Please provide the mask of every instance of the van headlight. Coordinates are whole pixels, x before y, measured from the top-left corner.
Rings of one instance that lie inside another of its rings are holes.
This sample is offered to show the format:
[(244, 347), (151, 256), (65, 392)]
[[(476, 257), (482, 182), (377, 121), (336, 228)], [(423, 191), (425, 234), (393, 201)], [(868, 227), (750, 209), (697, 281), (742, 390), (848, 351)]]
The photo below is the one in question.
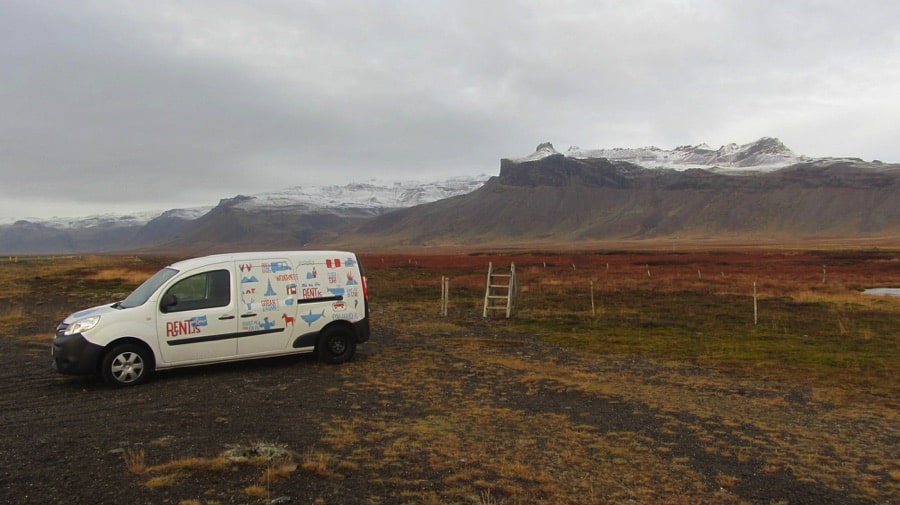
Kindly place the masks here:
[(82, 333), (91, 329), (99, 322), (101, 316), (93, 316), (82, 319), (80, 319), (74, 322), (64, 331), (64, 335), (69, 335), (78, 333)]

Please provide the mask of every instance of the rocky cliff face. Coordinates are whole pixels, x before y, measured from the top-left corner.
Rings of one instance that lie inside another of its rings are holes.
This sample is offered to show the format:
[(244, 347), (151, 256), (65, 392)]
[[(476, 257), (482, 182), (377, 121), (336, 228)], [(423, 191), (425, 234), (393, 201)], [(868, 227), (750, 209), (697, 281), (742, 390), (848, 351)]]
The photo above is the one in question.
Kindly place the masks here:
[(515, 186), (549, 186), (560, 187), (574, 185), (589, 187), (618, 187), (622, 188), (633, 187), (634, 181), (642, 173), (652, 174), (628, 162), (604, 160), (604, 158), (583, 160), (569, 157), (556, 153), (537, 160), (521, 162), (505, 159), (501, 160), (499, 182), (506, 185)]

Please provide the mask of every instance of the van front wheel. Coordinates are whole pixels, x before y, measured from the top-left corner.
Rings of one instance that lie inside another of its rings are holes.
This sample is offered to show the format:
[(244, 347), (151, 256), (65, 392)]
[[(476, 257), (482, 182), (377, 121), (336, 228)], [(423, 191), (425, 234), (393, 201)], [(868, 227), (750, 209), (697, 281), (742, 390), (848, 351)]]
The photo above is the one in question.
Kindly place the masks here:
[(153, 373), (153, 363), (152, 356), (148, 350), (141, 346), (128, 343), (113, 346), (104, 356), (101, 366), (101, 375), (105, 382), (115, 387), (132, 386), (140, 384), (147, 381)]
[(317, 356), (320, 361), (331, 364), (337, 364), (345, 362), (351, 359), (355, 352), (356, 346), (356, 340), (354, 335), (348, 328), (340, 326), (333, 326), (325, 329), (319, 339), (317, 346)]

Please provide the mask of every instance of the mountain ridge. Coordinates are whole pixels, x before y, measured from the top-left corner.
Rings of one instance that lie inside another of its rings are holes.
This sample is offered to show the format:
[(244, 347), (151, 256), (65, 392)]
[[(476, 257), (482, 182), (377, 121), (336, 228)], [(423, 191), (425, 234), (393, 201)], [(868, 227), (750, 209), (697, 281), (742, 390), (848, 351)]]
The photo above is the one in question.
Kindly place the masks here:
[(717, 155), (719, 170), (691, 167), (648, 169), (621, 159), (569, 156), (556, 152), (549, 143), (540, 144), (532, 156), (500, 160), (500, 175), (489, 180), (481, 189), (454, 199), (398, 211), (366, 222), (358, 231), (377, 245), (398, 244), (418, 246), (515, 242), (572, 242), (614, 240), (623, 241), (655, 239), (674, 240), (713, 240), (720, 237), (749, 242), (766, 240), (784, 242), (835, 237), (869, 237), (900, 234), (900, 165), (866, 162), (856, 158), (798, 158), (783, 168), (771, 167), (771, 157), (764, 171), (742, 162), (761, 153), (786, 157), (777, 139), (763, 139), (764, 149), (729, 149), (728, 158)]
[[(7, 224), (0, 224), (0, 255), (127, 251), (143, 249), (196, 249), (200, 243), (210, 247), (245, 246), (241, 237), (277, 246), (279, 241), (263, 227), (257, 233), (251, 222), (275, 219), (275, 224), (288, 231), (287, 235), (307, 239), (317, 233), (325, 231), (396, 209), (428, 202), (471, 191), (481, 185), (489, 176), (461, 176), (435, 181), (380, 181), (372, 179), (340, 186), (299, 186), (271, 192), (222, 198), (217, 205), (120, 215), (99, 215), (80, 218), (24, 219)], [(299, 231), (290, 231), (290, 227), (302, 227)], [(221, 234), (221, 241), (215, 239), (216, 234)]]
[(198, 252), (322, 246), (373, 247), (500, 244), (511, 241), (558, 243), (601, 240), (696, 239), (727, 237), (753, 241), (762, 238), (781, 241), (831, 236), (860, 237), (899, 233), (900, 213), (900, 165), (850, 158), (812, 158), (795, 154), (776, 138), (764, 137), (747, 145), (727, 144), (715, 150), (704, 144), (665, 150), (654, 148), (584, 150), (574, 147), (559, 154), (548, 141), (538, 145), (533, 154), (519, 158), (501, 158), (499, 175), (456, 178), (428, 183), (380, 183), (372, 180), (340, 186), (296, 187), (269, 193), (223, 198), (213, 207), (169, 210), (141, 222), (141, 216), (87, 218), (81, 227), (72, 219), (61, 225), (23, 220), (10, 225), (0, 225), (0, 254), (32, 254), (147, 250)]

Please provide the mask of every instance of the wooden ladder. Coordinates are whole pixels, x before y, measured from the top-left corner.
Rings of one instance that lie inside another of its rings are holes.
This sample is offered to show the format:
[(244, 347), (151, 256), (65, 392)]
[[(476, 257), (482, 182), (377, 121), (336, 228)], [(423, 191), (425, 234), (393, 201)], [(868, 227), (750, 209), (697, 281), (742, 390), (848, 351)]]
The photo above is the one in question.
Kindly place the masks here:
[(514, 314), (516, 307), (516, 302), (518, 291), (518, 286), (515, 273), (515, 265), (512, 263), (508, 272), (496, 273), (491, 262), (489, 262), (486, 284), (484, 303), (483, 317), (487, 318), (491, 311), (505, 311), (506, 318), (510, 318)]

